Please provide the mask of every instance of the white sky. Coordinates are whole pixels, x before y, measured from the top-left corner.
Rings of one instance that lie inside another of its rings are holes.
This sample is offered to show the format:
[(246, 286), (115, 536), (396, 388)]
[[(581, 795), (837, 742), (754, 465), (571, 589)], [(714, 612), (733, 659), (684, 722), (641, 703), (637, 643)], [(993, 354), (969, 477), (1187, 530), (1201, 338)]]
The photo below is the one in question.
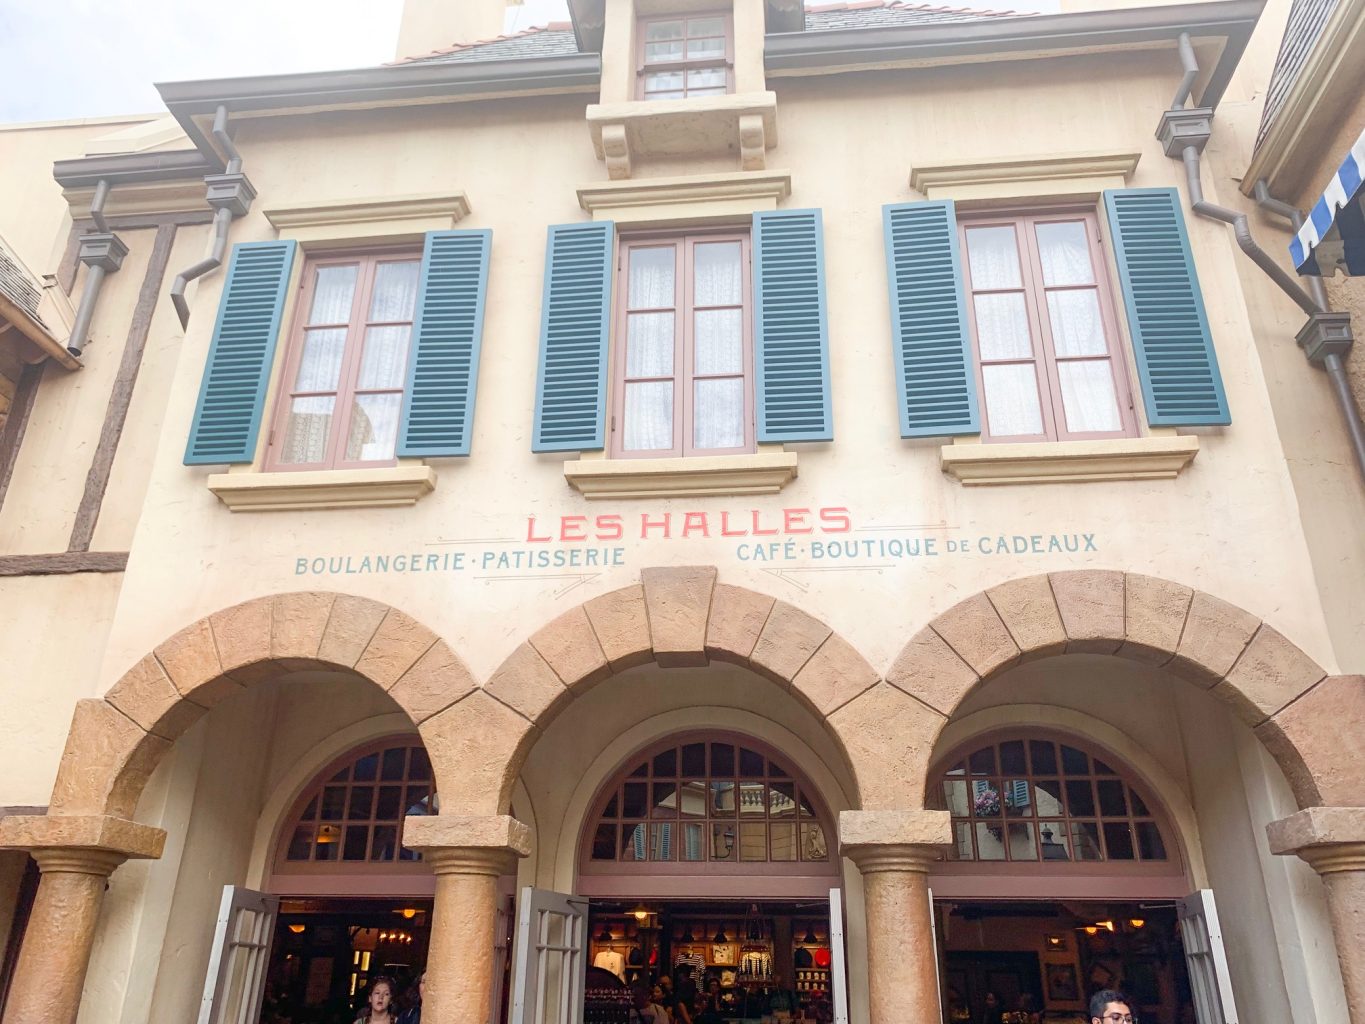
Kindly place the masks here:
[[(402, 0), (236, 0), (227, 6), (203, 0), (0, 0), (0, 123), (153, 112), (163, 109), (152, 83), (378, 65), (393, 59)], [(508, 9), (507, 28), (511, 32), (553, 20), (567, 20), (566, 0), (526, 0), (522, 6)], [(1056, 9), (1057, 0), (1017, 0), (1024, 9)], [(1010, 0), (979, 4), (1008, 9)], [(972, 0), (950, 0), (967, 6)]]

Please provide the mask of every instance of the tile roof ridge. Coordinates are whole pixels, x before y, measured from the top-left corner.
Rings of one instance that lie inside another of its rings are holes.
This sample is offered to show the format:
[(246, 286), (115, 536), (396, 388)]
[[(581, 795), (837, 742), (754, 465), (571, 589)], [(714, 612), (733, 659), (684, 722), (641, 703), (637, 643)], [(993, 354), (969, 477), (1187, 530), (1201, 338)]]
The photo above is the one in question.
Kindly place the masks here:
[(395, 66), (427, 60), (432, 57), (449, 55), (470, 49), (479, 48), (490, 44), (523, 37), (546, 31), (566, 31), (572, 29), (572, 22), (555, 21), (542, 25), (535, 25), (515, 32), (503, 34), (495, 37), (463, 43), (458, 43), (421, 54), (409, 56), (389, 62), (382, 66)]
[(840, 0), (836, 2), (814, 5), (806, 5), (805, 13), (822, 13), (846, 10), (858, 10), (876, 8), (905, 10), (926, 13), (955, 14), (970, 14), (982, 17), (996, 17), (1031, 16), (1037, 12), (983, 9), (919, 2), (912, 0)]

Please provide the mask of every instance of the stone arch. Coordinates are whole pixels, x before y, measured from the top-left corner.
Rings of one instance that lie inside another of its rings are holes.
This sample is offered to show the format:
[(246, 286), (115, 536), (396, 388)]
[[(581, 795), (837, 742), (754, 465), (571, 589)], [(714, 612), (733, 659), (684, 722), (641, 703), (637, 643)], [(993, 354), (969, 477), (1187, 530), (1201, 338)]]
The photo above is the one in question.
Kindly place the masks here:
[[(609, 677), (651, 662), (663, 667), (694, 667), (718, 661), (742, 665), (790, 692), (823, 722), (845, 757), (862, 806), (898, 806), (906, 784), (921, 785), (933, 736), (908, 724), (928, 719), (929, 713), (915, 698), (885, 683), (861, 654), (827, 625), (790, 604), (751, 590), (719, 582), (715, 566), (644, 568), (639, 583), (596, 597), (552, 620), (513, 651), (478, 690), (421, 725), (434, 763), (461, 767), (450, 779), (437, 778), (445, 814), (482, 815), (507, 813), (512, 786), (537, 735), (577, 695)], [(892, 726), (898, 715), (905, 727)]]
[(1068, 653), (1098, 653), (1129, 659), (1165, 670), (1213, 694), (1258, 735), (1284, 772), (1301, 806), (1332, 805), (1359, 806), (1365, 798), (1362, 769), (1340, 753), (1365, 726), (1365, 676), (1331, 676), (1299, 648), (1262, 619), (1209, 594), (1160, 578), (1108, 570), (1077, 570), (1013, 579), (970, 597), (939, 615), (905, 645), (887, 674), (888, 682), (933, 707), (944, 727), (970, 690), (1024, 660)]
[(49, 813), (58, 816), (106, 815), (131, 821), (145, 783), (175, 740), (217, 703), (283, 672), (323, 669), (345, 671), (360, 676), (389, 694), (415, 725), (477, 689), (477, 681), (448, 645), (429, 629), (397, 608), (362, 597), (328, 592), (296, 592), (259, 597), (206, 616), (176, 633), (135, 664), (100, 698), (79, 701), (58, 770)]

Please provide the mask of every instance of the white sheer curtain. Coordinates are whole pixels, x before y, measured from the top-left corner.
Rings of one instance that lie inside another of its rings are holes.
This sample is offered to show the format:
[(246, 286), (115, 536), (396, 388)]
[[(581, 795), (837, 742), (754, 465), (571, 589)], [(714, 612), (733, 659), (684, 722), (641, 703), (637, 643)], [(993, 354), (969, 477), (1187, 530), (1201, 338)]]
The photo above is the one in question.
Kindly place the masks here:
[(626, 357), (622, 444), (626, 451), (665, 451), (673, 448), (674, 389), (676, 334), (676, 246), (635, 247), (630, 250), (627, 300), (629, 310), (659, 310), (655, 312), (628, 312), (627, 317)]
[(744, 446), (744, 394), (742, 248), (738, 241), (697, 243), (693, 248), (693, 289), (695, 310), (693, 314), (693, 372), (697, 378), (693, 384), (693, 447), (702, 450), (738, 448)]

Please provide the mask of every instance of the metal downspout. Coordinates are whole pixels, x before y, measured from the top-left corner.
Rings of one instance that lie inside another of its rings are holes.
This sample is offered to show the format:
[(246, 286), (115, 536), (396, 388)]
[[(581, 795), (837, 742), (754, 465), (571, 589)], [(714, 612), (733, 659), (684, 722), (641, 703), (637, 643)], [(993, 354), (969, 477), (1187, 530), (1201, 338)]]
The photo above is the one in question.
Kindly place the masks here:
[(110, 229), (103, 212), (110, 190), (109, 182), (102, 178), (97, 184), (90, 206), (90, 217), (97, 231), (80, 236), (79, 260), (87, 267), (87, 277), (66, 347), (73, 356), (80, 357), (85, 346), (104, 282), (108, 274), (118, 271), (128, 248)]
[[(1337, 402), (1346, 421), (1355, 457), (1363, 475), (1365, 475), (1365, 426), (1341, 357), (1337, 352), (1324, 355), (1323, 366), (1329, 376)], [(1295, 207), (1272, 196), (1263, 178), (1255, 183), (1253, 193), (1258, 204), (1262, 209), (1287, 219), (1297, 233), (1305, 221), (1303, 213)], [(1309, 275), (1304, 278), (1313, 297), (1325, 312), (1330, 306), (1324, 282), (1319, 275)]]
[(182, 327), (186, 327), (191, 316), (185, 295), (189, 282), (206, 274), (220, 266), (226, 252), (231, 221), (246, 212), (255, 193), (250, 184), (241, 172), (242, 158), (227, 132), (227, 107), (221, 104), (216, 111), (211, 133), (228, 157), (225, 173), (218, 175), (210, 175), (205, 180), (209, 187), (208, 202), (215, 207), (213, 226), (213, 241), (210, 255), (182, 271), (176, 277), (169, 293)]

